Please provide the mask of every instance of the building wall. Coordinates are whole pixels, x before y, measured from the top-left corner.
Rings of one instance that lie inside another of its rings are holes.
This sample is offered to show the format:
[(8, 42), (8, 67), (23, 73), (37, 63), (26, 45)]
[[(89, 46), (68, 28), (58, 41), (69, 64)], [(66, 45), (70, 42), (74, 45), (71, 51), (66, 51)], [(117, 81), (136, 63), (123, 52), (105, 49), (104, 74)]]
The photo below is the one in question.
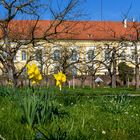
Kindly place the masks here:
[[(60, 50), (63, 48), (67, 48), (70, 52), (73, 48), (74, 49), (78, 52), (78, 57), (82, 59), (82, 63), (74, 64), (79, 67), (83, 68), (82, 65), (84, 63), (86, 63), (87, 60), (88, 62), (87, 53), (89, 50), (94, 50), (95, 58), (96, 59), (101, 61), (105, 61), (105, 50), (108, 45), (111, 48), (115, 47), (116, 48), (121, 48), (117, 51), (121, 54), (123, 50), (128, 59), (130, 57), (132, 56), (132, 52), (134, 49), (134, 47), (128, 45), (128, 47), (120, 47), (121, 45), (119, 41), (102, 41), (84, 40), (61, 40), (53, 41), (52, 39), (51, 43), (48, 43), (44, 41), (40, 41), (37, 43), (35, 48), (32, 47), (32, 45), (24, 46), (19, 50), (18, 51), (16, 55), (16, 59), (14, 61), (16, 66), (19, 70), (25, 65), (27, 58), (26, 60), (22, 60), (22, 52), (25, 51), (28, 57), (34, 54), (34, 58), (36, 50), (41, 50), (42, 52), (42, 56), (43, 62), (46, 62), (46, 65), (43, 64), (43, 71), (45, 71), (47, 75), (48, 74), (52, 74), (55, 66), (58, 64), (52, 60), (54, 59), (49, 59), (50, 57), (52, 58), (55, 50)], [(106, 74), (108, 71), (102, 64), (97, 72), (97, 75), (101, 74), (102, 75)], [(30, 63), (37, 63), (39, 67), (40, 64), (35, 60), (34, 60)], [(130, 66), (134, 67), (133, 63), (127, 62)], [(117, 64), (118, 63), (124, 60), (117, 60)], [(99, 65), (98, 64), (94, 64), (95, 68)], [(138, 50), (140, 49), (140, 45), (138, 43)], [(126, 43), (129, 44), (129, 42)], [(78, 73), (79, 75), (81, 74), (79, 73)]]

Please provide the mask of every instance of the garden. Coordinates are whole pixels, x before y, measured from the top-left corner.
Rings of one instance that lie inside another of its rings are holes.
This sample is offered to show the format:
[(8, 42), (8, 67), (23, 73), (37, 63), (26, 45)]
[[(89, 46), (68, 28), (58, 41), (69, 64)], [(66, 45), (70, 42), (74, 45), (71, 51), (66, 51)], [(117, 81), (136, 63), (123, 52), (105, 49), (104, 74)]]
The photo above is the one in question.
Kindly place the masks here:
[[(0, 140), (140, 140), (140, 76), (139, 69), (140, 63), (139, 48), (140, 36), (139, 20), (129, 17), (135, 8), (136, 2), (133, 1), (123, 4), (123, 2), (117, 4), (113, 1), (109, 8), (115, 10), (115, 14), (108, 11), (106, 6), (108, 4), (98, 0), (98, 4), (95, 0), (92, 4), (82, 0), (0, 0), (0, 40), (0, 131)], [(106, 9), (112, 16), (117, 16), (122, 10), (124, 16), (119, 16), (123, 21), (104, 21)], [(124, 8), (117, 12), (112, 5)], [(101, 12), (101, 21), (95, 21), (94, 16), (100, 17)], [(91, 7), (95, 12), (90, 12)], [(95, 15), (89, 15), (92, 13)]]
[(0, 139), (5, 140), (123, 140), (140, 140), (140, 104), (139, 95), (140, 91), (136, 91), (132, 88), (117, 88), (113, 89), (108, 87), (104, 88), (100, 88), (92, 89), (88, 87), (83, 88), (75, 87), (75, 89), (72, 89), (66, 86), (61, 86), (66, 80), (66, 76), (61, 72), (53, 76), (56, 80), (56, 86), (52, 87), (46, 87), (34, 86), (34, 84), (38, 84), (42, 77), (38, 69), (34, 64), (28, 68), (28, 75), (33, 85), (30, 87), (15, 88), (11, 86), (0, 87)]
[[(34, 90), (31, 88), (14, 89), (10, 87), (1, 87), (0, 90), (0, 138), (8, 140), (23, 140), (27, 139), (40, 140), (56, 140), (60, 139), (69, 140), (73, 139), (77, 140), (93, 139), (97, 140), (106, 139), (121, 139), (130, 139), (140, 140), (140, 110), (139, 106), (140, 104), (139, 97), (131, 97), (126, 94), (122, 94), (126, 89), (119, 89), (116, 91), (121, 90), (120, 94), (114, 94), (114, 96), (110, 96), (100, 95), (99, 90), (103, 93), (103, 89), (96, 89), (93, 93), (85, 94), (81, 93), (82, 89), (69, 89), (69, 91), (66, 87), (60, 91), (56, 87), (48, 88), (35, 88)], [(83, 89), (83, 91), (89, 91), (89, 89)], [(128, 91), (132, 92), (130, 89)], [(96, 95), (94, 94), (96, 90)], [(105, 90), (107, 93), (107, 89)]]

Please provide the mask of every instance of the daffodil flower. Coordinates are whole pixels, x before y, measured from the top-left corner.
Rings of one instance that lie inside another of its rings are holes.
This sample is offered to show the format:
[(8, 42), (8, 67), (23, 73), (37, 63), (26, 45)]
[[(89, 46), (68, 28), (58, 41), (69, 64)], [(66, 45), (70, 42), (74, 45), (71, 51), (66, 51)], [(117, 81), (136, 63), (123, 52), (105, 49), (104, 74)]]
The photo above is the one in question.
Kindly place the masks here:
[(62, 73), (62, 72), (61, 70), (58, 74), (54, 74), (54, 77), (56, 81), (56, 86), (58, 86), (61, 91), (62, 88), (62, 83), (66, 82), (66, 75)]
[(36, 64), (29, 65), (28, 63), (27, 68), (27, 73), (29, 77), (29, 78), (32, 82), (32, 84), (38, 84), (42, 79), (42, 75), (41, 75), (39, 70)]

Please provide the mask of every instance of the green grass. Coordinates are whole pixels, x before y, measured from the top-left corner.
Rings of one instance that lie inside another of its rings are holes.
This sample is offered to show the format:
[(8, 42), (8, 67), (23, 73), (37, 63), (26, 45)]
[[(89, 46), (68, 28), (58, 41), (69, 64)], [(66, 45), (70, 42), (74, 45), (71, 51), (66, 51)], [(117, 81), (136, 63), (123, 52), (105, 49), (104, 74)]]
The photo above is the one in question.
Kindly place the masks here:
[[(140, 94), (140, 89), (138, 90), (136, 90), (132, 87), (128, 88), (122, 87), (113, 88), (107, 87), (101, 87), (93, 89), (89, 87), (82, 88), (78, 87), (77, 87), (74, 89), (70, 88), (70, 90), (68, 87), (64, 87), (62, 92), (65, 94), (72, 94), (87, 95), (104, 95), (108, 94), (106, 95), (111, 94), (111, 95), (118, 94), (116, 95), (121, 94)], [(55, 93), (58, 93), (58, 89), (54, 87), (49, 88), (50, 90), (53, 89)]]
[[(77, 88), (76, 90), (70, 89), (63, 89), (63, 94), (60, 94), (60, 92), (57, 88), (53, 88), (45, 89), (47, 88), (36, 89), (33, 94), (33, 89), (13, 89), (9, 88), (5, 89), (3, 87), (0, 91), (0, 135), (7, 140), (46, 140), (44, 139), (52, 140), (123, 140), (140, 140), (140, 97), (129, 97), (125, 95), (117, 96), (117, 95), (109, 97), (103, 96), (88, 96), (93, 93), (104, 94), (121, 94), (125, 91), (129, 91), (132, 95), (135, 91), (131, 89), (116, 89), (116, 91), (112, 89), (96, 89), (91, 93), (92, 89), (87, 88), (83, 89)], [(30, 112), (27, 114), (24, 113), (22, 104), (26, 108)], [(32, 124), (29, 124), (26, 118), (33, 119)], [(80, 96), (84, 94), (85, 92), (85, 96)], [(72, 94), (73, 96), (68, 96)], [(34, 110), (31, 108), (34, 107)], [(29, 113), (32, 112), (32, 115)], [(58, 96), (54, 96), (57, 94)]]
[(14, 89), (10, 87), (0, 87), (0, 96), (8, 96), (14, 94), (18, 94), (19, 92), (21, 96), (21, 94), (29, 93), (29, 94), (34, 92), (35, 93), (37, 94), (48, 93), (52, 95), (54, 94), (56, 95), (60, 94), (69, 95), (73, 95), (77, 94), (76, 95), (86, 96), (90, 95), (89, 96), (95, 95), (99, 96), (97, 95), (116, 95), (120, 94), (118, 95), (133, 94), (140, 94), (140, 89), (138, 90), (136, 90), (132, 87), (129, 88), (123, 87), (112, 88), (108, 87), (101, 87), (93, 89), (89, 87), (82, 88), (78, 87), (77, 87), (74, 89), (66, 87), (63, 87), (62, 91), (60, 92), (58, 88), (56, 87), (43, 87), (39, 88), (41, 87), (29, 88), (20, 88)]

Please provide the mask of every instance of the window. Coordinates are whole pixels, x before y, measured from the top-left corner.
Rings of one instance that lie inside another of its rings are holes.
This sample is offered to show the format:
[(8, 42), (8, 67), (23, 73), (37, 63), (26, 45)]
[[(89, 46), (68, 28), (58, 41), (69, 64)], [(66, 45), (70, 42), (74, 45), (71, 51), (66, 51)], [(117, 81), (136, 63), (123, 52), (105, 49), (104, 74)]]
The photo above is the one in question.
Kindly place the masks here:
[(14, 57), (14, 61), (16, 61), (17, 57), (16, 59), (16, 54)]
[(110, 50), (108, 46), (105, 50), (105, 59), (107, 62), (110, 58)]
[(24, 75), (27, 73), (27, 69), (25, 68), (24, 68), (21, 74)]
[(131, 59), (134, 60), (135, 60), (135, 50), (133, 49), (131, 49)]
[(126, 55), (124, 49), (121, 53), (121, 59), (124, 60), (125, 60)]
[(36, 53), (36, 61), (42, 61), (42, 50), (37, 50)]
[(72, 75), (75, 76), (77, 75), (77, 71), (76, 67), (73, 67), (72, 70)]
[(72, 61), (76, 61), (78, 59), (78, 55), (76, 50), (72, 50), (72, 54), (71, 59)]
[(3, 56), (6, 57), (8, 56), (7, 52), (3, 52)]
[(60, 50), (55, 50), (54, 53), (54, 60), (57, 61), (60, 59)]
[(90, 50), (87, 52), (87, 56), (88, 60), (93, 60), (94, 58), (94, 50)]
[(22, 51), (22, 60), (26, 60), (27, 59), (27, 55), (26, 51)]

